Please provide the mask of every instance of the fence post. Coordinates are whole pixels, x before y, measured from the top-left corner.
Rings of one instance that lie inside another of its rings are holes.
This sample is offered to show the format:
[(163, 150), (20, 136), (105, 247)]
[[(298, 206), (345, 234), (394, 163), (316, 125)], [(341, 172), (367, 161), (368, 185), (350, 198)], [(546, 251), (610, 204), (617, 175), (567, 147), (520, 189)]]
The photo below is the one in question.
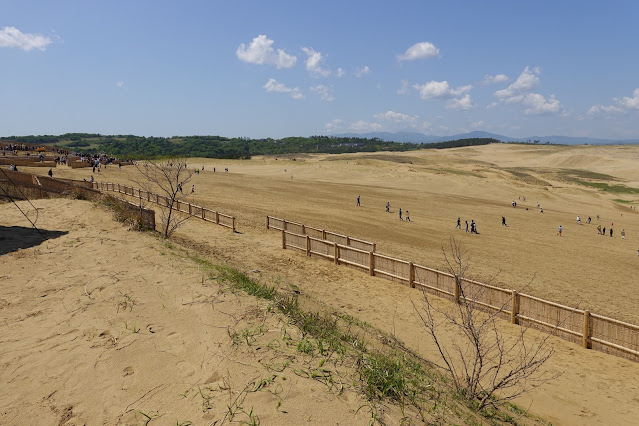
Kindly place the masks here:
[(306, 254), (309, 258), (311, 256), (310, 247), (310, 236), (306, 235)]
[(303, 223), (302, 225), (302, 234), (305, 235), (306, 233), (305, 225)]
[(409, 262), (409, 284), (411, 288), (415, 288), (415, 283), (414, 281), (415, 277), (414, 266), (413, 262)]
[(147, 201), (150, 202), (150, 193), (151, 192), (147, 191)]
[(374, 253), (372, 250), (370, 253), (369, 251), (369, 274), (370, 276), (374, 276), (374, 270), (375, 266)]
[(459, 304), (460, 303), (461, 283), (461, 279), (456, 275), (455, 276), (454, 298), (454, 301)]
[(583, 334), (583, 346), (586, 350), (591, 348), (590, 329), (590, 314), (589, 310), (585, 310), (584, 313)]
[(283, 229), (286, 230), (287, 230), (287, 221), (285, 220), (283, 220)]
[(322, 239), (326, 240), (326, 232), (323, 228), (322, 233)]
[(517, 324), (519, 323), (518, 319), (520, 300), (519, 295), (517, 291), (513, 289), (512, 292), (512, 296), (511, 317), (511, 323), (513, 324)]
[(192, 215), (192, 207), (191, 203), (188, 204), (189, 208), (189, 215)]
[(121, 192), (120, 185), (118, 182), (118, 192)]
[(339, 263), (339, 248), (337, 243), (335, 241), (334, 244), (334, 262), (337, 266)]
[(201, 216), (202, 220), (205, 220), (205, 211), (204, 207), (201, 207)]
[(215, 214), (215, 221), (216, 225), (219, 224), (219, 212), (216, 211)]
[(235, 217), (232, 217), (232, 232), (234, 233), (236, 232), (235, 221)]
[(376, 252), (376, 243), (373, 243), (372, 251), (375, 252)]
[(267, 230), (271, 229), (270, 228), (270, 224), (269, 217), (267, 214), (266, 218), (266, 222)]
[(346, 236), (346, 245), (349, 246), (350, 246), (350, 237), (348, 236)]
[(283, 228), (282, 233), (282, 249), (286, 249), (286, 232)]

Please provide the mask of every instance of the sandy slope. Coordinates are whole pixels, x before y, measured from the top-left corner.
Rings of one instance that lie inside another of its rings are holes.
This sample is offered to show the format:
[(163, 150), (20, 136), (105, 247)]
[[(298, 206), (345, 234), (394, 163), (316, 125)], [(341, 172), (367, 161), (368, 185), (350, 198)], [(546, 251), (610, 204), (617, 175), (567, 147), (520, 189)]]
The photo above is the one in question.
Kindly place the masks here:
[[(357, 408), (367, 404), (348, 384), (341, 396), (318, 381), (298, 376), (292, 371), (310, 369), (313, 360), (305, 360), (297, 354), (277, 353), (234, 344), (231, 335), (260, 327), (264, 330), (255, 337), (264, 344), (280, 341), (284, 323), (277, 315), (264, 313), (254, 298), (228, 292), (217, 281), (210, 281), (193, 262), (175, 255), (160, 241), (150, 235), (130, 232), (111, 219), (111, 215), (87, 202), (64, 200), (38, 200), (33, 203), (40, 209), (39, 226), (44, 229), (61, 231), (61, 235), (35, 246), (11, 252), (0, 258), (0, 424), (144, 424), (145, 416), (158, 417), (154, 424), (174, 424), (190, 421), (194, 424), (212, 424), (228, 417), (229, 405), (235, 409), (234, 423), (247, 422), (256, 417), (264, 424), (367, 424), (370, 414)], [(3, 203), (0, 207), (1, 226), (22, 226), (26, 221), (12, 205)], [(14, 237), (34, 236), (28, 228), (0, 228), (0, 246)], [(264, 368), (267, 363), (282, 365), (287, 361), (290, 365), (281, 372)], [(293, 326), (286, 331), (294, 339), (300, 339)]]

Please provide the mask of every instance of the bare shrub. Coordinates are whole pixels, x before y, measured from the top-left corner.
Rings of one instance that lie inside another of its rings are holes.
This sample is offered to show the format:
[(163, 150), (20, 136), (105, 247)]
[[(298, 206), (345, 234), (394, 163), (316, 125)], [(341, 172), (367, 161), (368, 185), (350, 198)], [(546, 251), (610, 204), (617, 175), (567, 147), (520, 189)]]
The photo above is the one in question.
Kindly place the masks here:
[(550, 374), (542, 368), (555, 352), (550, 343), (550, 334), (535, 339), (527, 335), (529, 328), (521, 326), (516, 335), (505, 335), (498, 328), (499, 314), (507, 310), (507, 306), (502, 306), (498, 311), (484, 312), (476, 302), (482, 300), (480, 288), (471, 289), (463, 279), (469, 267), (468, 258), (457, 241), (451, 237), (449, 254), (443, 249), (449, 272), (454, 275), (459, 291), (459, 302), (452, 306), (442, 302), (435, 304), (430, 295), (423, 291), (423, 309), (415, 308), (418, 315), (436, 347), (458, 395), (469, 402), (471, 406), (479, 411), (489, 406), (497, 407), (521, 395), (534, 387), (556, 378), (558, 374)]
[(136, 163), (136, 167), (142, 177), (138, 183), (140, 187), (149, 192), (157, 192), (165, 198), (162, 201), (157, 199), (160, 212), (160, 223), (162, 235), (167, 239), (183, 223), (191, 217), (191, 214), (181, 215), (176, 213), (175, 210), (180, 202), (190, 194), (185, 188), (192, 176), (192, 172), (187, 167), (187, 162), (185, 158), (172, 157), (164, 160), (146, 160), (141, 163)]

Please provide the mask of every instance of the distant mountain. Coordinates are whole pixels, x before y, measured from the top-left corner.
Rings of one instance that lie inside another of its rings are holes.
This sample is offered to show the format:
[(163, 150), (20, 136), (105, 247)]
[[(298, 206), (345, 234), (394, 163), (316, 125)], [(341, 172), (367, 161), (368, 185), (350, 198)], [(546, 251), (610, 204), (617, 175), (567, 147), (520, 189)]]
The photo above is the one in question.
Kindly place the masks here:
[(575, 145), (585, 144), (594, 145), (619, 144), (639, 144), (639, 139), (603, 139), (580, 137), (558, 136), (560, 135), (546, 136), (532, 136), (521, 138), (514, 138), (502, 135), (481, 131), (475, 131), (467, 133), (446, 136), (426, 135), (422, 133), (414, 132), (394, 132), (396, 133), (387, 132), (347, 133), (330, 135), (337, 137), (377, 138), (381, 140), (390, 142), (427, 143), (433, 143), (464, 139), (479, 138), (492, 138), (504, 142), (526, 142), (542, 144), (550, 143), (554, 144)]

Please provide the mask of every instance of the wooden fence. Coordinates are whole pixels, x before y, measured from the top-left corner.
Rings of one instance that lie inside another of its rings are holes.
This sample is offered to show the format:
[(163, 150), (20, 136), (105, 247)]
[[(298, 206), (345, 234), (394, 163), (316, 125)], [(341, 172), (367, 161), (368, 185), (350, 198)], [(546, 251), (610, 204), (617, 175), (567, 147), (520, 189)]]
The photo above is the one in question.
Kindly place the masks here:
[[(234, 232), (236, 231), (236, 217), (225, 214), (186, 202), (175, 200), (172, 209), (181, 212), (224, 227), (229, 228)], [(140, 202), (144, 201), (151, 202), (164, 207), (169, 207), (170, 203), (170, 198), (144, 190), (128, 186), (115, 183), (97, 182), (93, 182), (93, 188), (101, 190), (116, 192), (138, 198)]]
[(308, 235), (313, 238), (320, 239), (361, 250), (368, 252), (369, 251), (375, 252), (376, 248), (376, 244), (374, 243), (322, 229), (311, 227), (306, 225), (277, 218), (268, 215), (266, 218), (267, 229), (283, 230), (290, 231), (297, 234), (304, 235)]
[(308, 227), (304, 227), (305, 233), (291, 231), (290, 227), (301, 231), (300, 224), (293, 224), (268, 216), (266, 221), (269, 228), (280, 229), (282, 234), (282, 249), (291, 249), (304, 253), (308, 256), (321, 258), (367, 272), (371, 276), (376, 276), (407, 285), (458, 302), (464, 298), (479, 309), (490, 312), (495, 312), (500, 317), (513, 323), (534, 328), (551, 333), (566, 340), (580, 344), (587, 349), (593, 349), (639, 362), (639, 326), (592, 313), (587, 310), (573, 308), (508, 289), (493, 286), (460, 277), (413, 263), (377, 253), (372, 250), (364, 250), (319, 237), (311, 236)]

